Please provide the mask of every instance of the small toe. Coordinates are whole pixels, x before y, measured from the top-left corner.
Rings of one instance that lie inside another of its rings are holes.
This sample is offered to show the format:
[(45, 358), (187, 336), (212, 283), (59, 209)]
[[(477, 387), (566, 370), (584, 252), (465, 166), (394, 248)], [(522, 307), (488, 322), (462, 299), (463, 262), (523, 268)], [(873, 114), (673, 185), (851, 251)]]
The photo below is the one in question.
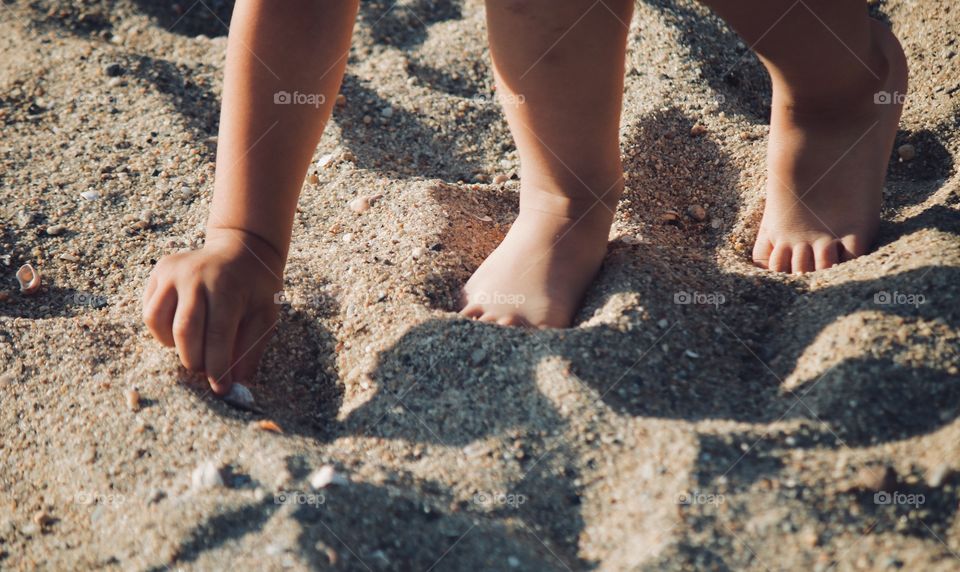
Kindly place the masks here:
[(498, 321), (498, 317), (490, 313), (486, 313), (478, 318), (480, 322), (487, 323), (496, 324)]
[(862, 238), (856, 235), (847, 235), (840, 240), (840, 259), (845, 262), (866, 254), (868, 250), (868, 246)]
[(795, 274), (800, 274), (808, 272), (812, 272), (815, 268), (815, 259), (813, 250), (810, 244), (806, 243), (802, 243), (793, 246), (792, 250), (791, 265), (791, 271)]
[(469, 318), (476, 319), (480, 318), (483, 315), (484, 311), (482, 306), (478, 304), (467, 304), (459, 313), (464, 316)]
[(514, 327), (529, 327), (530, 324), (523, 318), (520, 316), (514, 315), (511, 315), (500, 318), (497, 322), (500, 326)]
[(833, 239), (825, 239), (816, 241), (813, 247), (815, 260), (816, 270), (822, 270), (830, 268), (839, 263), (840, 259), (839, 249), (840, 247), (840, 241)]
[(772, 243), (762, 235), (759, 234), (753, 248), (752, 257), (753, 264), (761, 268), (765, 269), (769, 268), (769, 263), (773, 247)]
[(775, 272), (791, 272), (791, 262), (792, 252), (790, 244), (780, 243), (774, 247), (771, 253), (769, 263), (769, 269)]

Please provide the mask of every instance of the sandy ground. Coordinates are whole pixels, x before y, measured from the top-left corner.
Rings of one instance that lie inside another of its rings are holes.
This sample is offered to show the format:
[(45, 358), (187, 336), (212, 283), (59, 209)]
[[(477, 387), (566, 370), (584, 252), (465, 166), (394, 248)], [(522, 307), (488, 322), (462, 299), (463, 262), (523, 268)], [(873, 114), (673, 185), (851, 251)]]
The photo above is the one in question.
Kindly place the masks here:
[[(343, 93), (346, 98), (316, 153), (316, 178), (305, 184), (287, 274), (284, 318), (253, 388), (257, 411), (241, 411), (212, 398), (139, 323), (139, 294), (152, 265), (163, 254), (201, 244), (211, 186), (229, 3), (218, 0), (174, 5), (144, 0), (3, 0), (0, 11), (0, 273), (0, 434), (0, 568), (155, 570), (339, 569), (362, 570), (960, 570), (960, 524), (956, 518), (960, 480), (960, 182), (954, 164), (960, 154), (960, 10), (952, 0), (881, 0), (872, 7), (901, 36), (912, 65), (912, 89), (898, 143), (915, 145), (914, 160), (891, 159), (882, 237), (875, 253), (805, 278), (776, 276), (751, 268), (747, 258), (760, 206), (769, 90), (759, 64), (725, 27), (690, 0), (643, 0), (631, 26), (622, 151), (629, 179), (601, 277), (570, 330), (537, 332), (502, 329), (459, 319), (451, 310), (455, 290), (499, 240), (515, 215), (517, 181), (489, 182), (517, 171), (517, 155), (492, 94), (481, 2), (437, 0), (363, 2)], [(17, 292), (14, 271), (28, 261), (41, 268), (45, 286), (32, 298)], [(337, 483), (316, 491), (308, 476), (323, 465), (336, 467)], [(194, 469), (209, 462), (224, 483), (193, 482)], [(346, 207), (351, 198), (383, 194), (360, 216)], [(138, 411), (128, 407), (126, 393), (135, 386), (142, 399)], [(707, 211), (702, 223), (685, 214), (697, 204)], [(262, 429), (262, 420), (274, 421), (284, 433)]]

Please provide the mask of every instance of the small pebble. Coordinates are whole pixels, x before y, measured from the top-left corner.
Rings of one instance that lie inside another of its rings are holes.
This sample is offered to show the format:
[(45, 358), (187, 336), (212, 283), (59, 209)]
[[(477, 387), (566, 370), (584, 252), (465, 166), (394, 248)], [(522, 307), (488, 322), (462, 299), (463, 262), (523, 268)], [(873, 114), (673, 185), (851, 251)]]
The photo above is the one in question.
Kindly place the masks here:
[(642, 242), (641, 238), (633, 235), (623, 235), (620, 239), (624, 244), (629, 245), (636, 245)]
[(319, 182), (319, 178), (316, 173), (311, 173), (308, 177), (308, 183), (312, 185), (317, 185)]
[(145, 209), (141, 211), (139, 216), (139, 220), (148, 224), (148, 225), (152, 223), (154, 216), (154, 212), (150, 209)]
[(700, 124), (696, 124), (691, 128), (690, 133), (693, 136), (702, 136), (708, 132), (707, 126)]
[(33, 521), (36, 525), (42, 529), (46, 527), (53, 522), (53, 518), (50, 514), (43, 510), (40, 510), (33, 515)]
[(386, 107), (381, 110), (380, 115), (385, 118), (389, 118), (393, 116), (394, 112), (393, 108), (391, 107)]
[(353, 238), (353, 234), (351, 233), (345, 233), (342, 237), (342, 241), (345, 242), (350, 242)]
[(669, 210), (660, 215), (660, 222), (667, 224), (675, 224), (679, 222), (680, 216), (676, 211)]
[(57, 224), (49, 226), (46, 230), (46, 234), (53, 236), (57, 236), (63, 233), (67, 229), (63, 225)]
[(510, 180), (509, 179), (510, 177), (504, 174), (499, 174), (494, 177), (493, 182), (493, 183), (497, 185), (501, 185), (505, 183)]
[(705, 208), (700, 205), (691, 205), (687, 210), (687, 215), (694, 220), (698, 222), (704, 222), (707, 218), (707, 212)]
[(370, 209), (371, 204), (368, 197), (358, 197), (350, 201), (349, 206), (350, 210), (358, 214), (363, 213)]
[(328, 464), (322, 466), (310, 474), (308, 478), (309, 484), (315, 489), (322, 489), (332, 485), (346, 485), (349, 481), (346, 476), (337, 472), (333, 466)]
[(866, 491), (875, 492), (885, 491), (890, 492), (896, 487), (897, 481), (897, 474), (894, 468), (889, 466), (880, 467), (872, 466), (868, 466), (862, 468), (858, 473), (856, 479), (856, 485), (861, 489)]
[(335, 104), (339, 107), (345, 107), (347, 103), (347, 98), (342, 94), (338, 94), (335, 100)]
[(104, 73), (109, 77), (117, 77), (124, 74), (124, 68), (118, 63), (113, 63), (107, 64), (104, 68)]
[(367, 125), (371, 124), (373, 120), (371, 116), (367, 115), (365, 115), (362, 119), (363, 123)]
[(135, 412), (140, 410), (141, 404), (141, 397), (138, 390), (135, 388), (131, 388), (125, 392), (125, 398), (127, 406), (130, 410)]
[(58, 258), (63, 261), (75, 263), (80, 261), (79, 257), (73, 254), (69, 253), (60, 254)]
[(193, 490), (205, 490), (224, 486), (223, 476), (219, 466), (214, 461), (205, 461), (195, 468), (192, 474), (191, 481)]
[(471, 363), (475, 366), (481, 365), (485, 361), (487, 357), (486, 351), (482, 348), (478, 348), (471, 353)]
[(914, 145), (909, 144), (905, 144), (898, 147), (897, 151), (899, 156), (901, 160), (906, 161), (910, 161), (916, 158), (917, 153)]
[(422, 257), (426, 254), (426, 249), (422, 247), (416, 247), (412, 250), (411, 255), (413, 259), (418, 259)]

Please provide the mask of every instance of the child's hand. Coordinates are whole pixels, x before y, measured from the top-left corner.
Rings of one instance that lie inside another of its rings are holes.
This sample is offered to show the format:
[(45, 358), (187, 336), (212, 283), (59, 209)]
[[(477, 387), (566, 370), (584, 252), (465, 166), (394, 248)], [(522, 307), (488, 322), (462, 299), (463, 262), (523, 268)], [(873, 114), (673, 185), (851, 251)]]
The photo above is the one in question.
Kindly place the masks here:
[(276, 323), (279, 307), (274, 297), (282, 288), (283, 259), (270, 245), (254, 235), (238, 230), (209, 230), (204, 249), (165, 256), (155, 266), (144, 293), (143, 306), (143, 319), (155, 338), (167, 346), (175, 346), (182, 363), (188, 370), (205, 372), (212, 389), (219, 395), (226, 395), (233, 382), (249, 379), (254, 373)]

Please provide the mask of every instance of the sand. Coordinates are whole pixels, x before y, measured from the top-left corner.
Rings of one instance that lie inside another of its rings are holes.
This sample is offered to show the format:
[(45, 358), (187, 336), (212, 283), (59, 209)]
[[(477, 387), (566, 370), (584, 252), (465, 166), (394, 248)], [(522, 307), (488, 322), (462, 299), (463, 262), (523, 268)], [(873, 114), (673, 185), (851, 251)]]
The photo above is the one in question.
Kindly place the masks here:
[[(950, 0), (872, 2), (902, 38), (912, 66), (912, 90), (897, 143), (916, 147), (910, 162), (892, 156), (880, 246), (869, 256), (811, 276), (777, 276), (752, 268), (747, 257), (761, 206), (769, 89), (758, 62), (720, 22), (689, 0), (640, 1), (631, 29), (622, 133), (628, 183), (602, 273), (571, 329), (539, 332), (509, 330), (459, 319), (452, 311), (456, 289), (510, 227), (517, 205), (516, 152), (493, 96), (480, 1), (364, 2), (342, 92), (345, 98), (316, 152), (316, 183), (305, 184), (287, 270), (283, 319), (255, 383), (256, 411), (241, 411), (215, 399), (151, 338), (139, 320), (140, 289), (159, 256), (201, 244), (211, 187), (229, 3), (219, 0), (178, 6), (143, 0), (5, 1), (0, 10), (0, 279), (0, 569), (247, 570), (258, 569), (441, 570), (957, 570), (960, 526), (956, 519), (960, 473), (960, 182), (954, 165), (960, 153), (960, 9)], [(41, 270), (45, 286), (34, 297), (18, 294), (14, 274), (27, 261)], [(382, 194), (362, 215), (348, 208), (351, 199)], [(699, 204), (705, 221), (687, 216)]]

